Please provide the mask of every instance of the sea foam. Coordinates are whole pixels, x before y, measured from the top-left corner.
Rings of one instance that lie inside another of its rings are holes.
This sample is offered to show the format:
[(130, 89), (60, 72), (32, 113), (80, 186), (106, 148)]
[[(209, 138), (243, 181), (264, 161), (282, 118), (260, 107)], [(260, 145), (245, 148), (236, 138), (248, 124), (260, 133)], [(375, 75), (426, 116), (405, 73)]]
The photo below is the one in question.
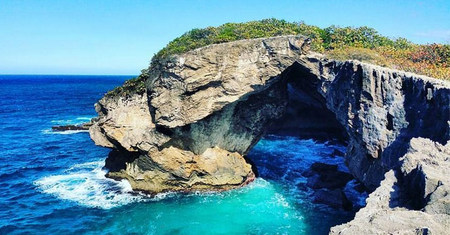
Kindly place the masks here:
[(83, 116), (79, 117), (76, 117), (68, 119), (54, 120), (51, 121), (51, 123), (58, 125), (77, 125), (85, 123), (90, 121), (93, 117), (89, 116)]
[(80, 133), (86, 133), (90, 131), (86, 130), (74, 130), (58, 131), (54, 131), (50, 129), (46, 129), (42, 130), (42, 133), (45, 134), (51, 134), (66, 135)]
[(145, 200), (145, 196), (133, 194), (131, 186), (126, 180), (116, 181), (105, 177), (106, 171), (102, 169), (103, 161), (98, 161), (74, 165), (65, 172), (65, 174), (48, 176), (35, 181), (35, 185), (37, 185), (42, 192), (50, 194), (64, 200), (69, 200), (84, 206), (105, 209), (110, 209), (114, 207), (125, 205), (134, 202)]

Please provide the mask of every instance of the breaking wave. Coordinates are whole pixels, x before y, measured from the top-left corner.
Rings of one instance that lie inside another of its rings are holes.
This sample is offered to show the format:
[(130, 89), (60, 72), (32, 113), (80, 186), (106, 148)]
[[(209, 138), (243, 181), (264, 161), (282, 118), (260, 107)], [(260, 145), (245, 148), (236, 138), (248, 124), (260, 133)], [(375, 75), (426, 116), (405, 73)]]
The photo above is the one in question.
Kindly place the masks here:
[(127, 180), (117, 181), (105, 177), (106, 171), (102, 169), (103, 161), (97, 161), (74, 165), (65, 172), (65, 174), (48, 176), (35, 181), (35, 185), (37, 185), (42, 192), (50, 194), (61, 199), (72, 201), (84, 206), (106, 209), (110, 209), (114, 207), (125, 205), (134, 202), (146, 200), (146, 197), (142, 195), (137, 195), (133, 193), (130, 185)]

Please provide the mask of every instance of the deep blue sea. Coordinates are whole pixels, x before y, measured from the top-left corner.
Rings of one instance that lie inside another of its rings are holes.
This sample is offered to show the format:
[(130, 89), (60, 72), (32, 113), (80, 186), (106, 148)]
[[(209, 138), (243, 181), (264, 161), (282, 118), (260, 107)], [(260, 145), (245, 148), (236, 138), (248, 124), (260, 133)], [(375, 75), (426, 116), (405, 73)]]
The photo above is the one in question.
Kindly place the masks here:
[[(248, 155), (256, 165), (260, 176), (256, 181), (241, 189), (218, 193), (204, 193), (184, 194), (168, 193), (152, 198), (133, 193), (127, 181), (115, 181), (104, 177), (106, 170), (102, 168), (109, 150), (94, 145), (87, 132), (73, 131), (55, 133), (50, 128), (55, 125), (84, 123), (96, 115), (93, 104), (108, 91), (133, 76), (94, 76), (0, 75), (0, 234), (327, 234), (331, 226), (350, 220), (354, 213), (312, 203), (312, 192), (306, 185), (306, 179), (301, 175), (315, 161), (338, 164), (345, 172), (344, 159), (332, 155), (335, 149), (344, 151), (346, 147), (335, 143), (301, 139), (295, 137), (270, 135), (263, 138)], [(350, 192), (362, 204), (363, 196), (355, 192)]]

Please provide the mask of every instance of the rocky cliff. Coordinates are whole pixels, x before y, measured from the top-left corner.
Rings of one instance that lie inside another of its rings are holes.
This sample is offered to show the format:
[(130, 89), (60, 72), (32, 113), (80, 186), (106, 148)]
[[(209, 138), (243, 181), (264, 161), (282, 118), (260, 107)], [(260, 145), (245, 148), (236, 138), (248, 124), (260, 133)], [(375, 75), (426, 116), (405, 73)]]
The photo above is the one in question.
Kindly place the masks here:
[(387, 172), (392, 169), (399, 169), (404, 165), (400, 159), (407, 153), (412, 138), (419, 137), (444, 145), (450, 139), (450, 83), (439, 80), (354, 61), (341, 62), (327, 59), (320, 54), (309, 52), (309, 40), (300, 36), (284, 36), (271, 38), (245, 40), (209, 46), (171, 57), (150, 67), (147, 74), (146, 91), (106, 96), (95, 105), (100, 117), (90, 129), (91, 138), (99, 145), (114, 149), (106, 161), (110, 177), (127, 179), (134, 189), (155, 193), (170, 190), (180, 191), (199, 190), (223, 190), (241, 186), (253, 180), (255, 176), (250, 164), (245, 160), (245, 155), (266, 131), (294, 131), (298, 133), (321, 133), (346, 139), (348, 143), (346, 157), (351, 173), (370, 189), (377, 188)]
[(406, 155), (401, 158), (401, 169), (388, 171), (380, 186), (368, 197), (366, 207), (360, 210), (352, 221), (332, 228), (330, 234), (435, 234), (448, 234), (450, 227), (450, 175), (448, 171), (450, 167), (450, 142), (445, 146), (423, 138), (413, 138), (410, 142), (409, 148)]

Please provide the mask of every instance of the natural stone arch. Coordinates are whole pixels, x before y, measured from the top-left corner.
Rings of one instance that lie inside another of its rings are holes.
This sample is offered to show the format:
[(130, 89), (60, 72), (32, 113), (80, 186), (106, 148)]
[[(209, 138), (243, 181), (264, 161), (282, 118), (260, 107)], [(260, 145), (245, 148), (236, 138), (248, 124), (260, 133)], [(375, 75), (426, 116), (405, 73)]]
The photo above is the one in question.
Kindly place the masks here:
[[(99, 118), (89, 131), (96, 144), (117, 149), (107, 163), (112, 170), (109, 176), (129, 179), (134, 189), (155, 192), (170, 190), (219, 190), (237, 187), (250, 181), (254, 178), (250, 165), (242, 158), (261, 136), (270, 124), (284, 115), (289, 99), (289, 84), (301, 93), (332, 113), (345, 131), (349, 144), (346, 156), (352, 173), (372, 190), (378, 185), (386, 171), (394, 166), (404, 151), (410, 138), (414, 136), (424, 136), (440, 142), (446, 142), (449, 138), (448, 112), (449, 94), (445, 83), (424, 77), (353, 61), (343, 62), (328, 60), (317, 54), (308, 51), (308, 40), (300, 36), (286, 36), (273, 38), (246, 40), (208, 46), (171, 58), (157, 68), (150, 68), (150, 78), (147, 85), (147, 94), (136, 94), (125, 97), (105, 97), (97, 105)], [(436, 117), (432, 113), (445, 114)]]

